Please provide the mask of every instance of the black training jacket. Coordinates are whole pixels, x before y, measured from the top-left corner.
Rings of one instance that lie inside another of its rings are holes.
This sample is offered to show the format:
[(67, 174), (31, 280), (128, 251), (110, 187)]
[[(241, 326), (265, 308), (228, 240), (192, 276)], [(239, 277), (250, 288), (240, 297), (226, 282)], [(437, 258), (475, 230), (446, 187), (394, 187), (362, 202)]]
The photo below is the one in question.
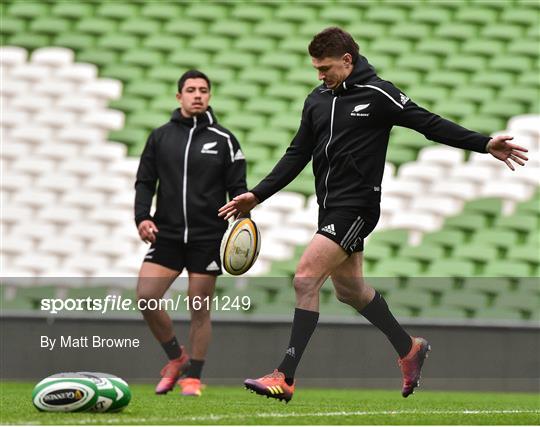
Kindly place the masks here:
[[(135, 185), (135, 221), (137, 225), (145, 219), (152, 219), (159, 230), (158, 236), (181, 240), (185, 242), (215, 239), (220, 239), (227, 227), (227, 222), (217, 216), (218, 209), (226, 203), (226, 195), (232, 198), (247, 191), (246, 180), (246, 163), (238, 142), (231, 132), (217, 124), (215, 117), (210, 108), (206, 112), (193, 118), (184, 118), (178, 109), (173, 112), (169, 122), (151, 132), (141, 157)], [(152, 199), (156, 191), (157, 184), (157, 204), (154, 216), (150, 215)]]
[(312, 158), (318, 204), (322, 208), (365, 206), (380, 204), (382, 178), (390, 131), (393, 126), (401, 126), (413, 129), (421, 133), (428, 139), (456, 147), (485, 153), (486, 144), (491, 138), (469, 130), (428, 111), (417, 105), (389, 81), (381, 80), (364, 57), (360, 56), (350, 76), (335, 90), (328, 89), (324, 84), (316, 88), (306, 99), (299, 129), (284, 155), (267, 177), (251, 190), (261, 202), (283, 188), (295, 178)]

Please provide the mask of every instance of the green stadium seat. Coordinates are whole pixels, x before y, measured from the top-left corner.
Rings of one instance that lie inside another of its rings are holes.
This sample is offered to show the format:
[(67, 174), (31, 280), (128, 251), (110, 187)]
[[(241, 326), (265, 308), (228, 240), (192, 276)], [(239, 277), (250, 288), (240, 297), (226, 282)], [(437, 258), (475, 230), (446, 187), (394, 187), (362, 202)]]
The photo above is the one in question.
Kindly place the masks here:
[(39, 34), (51, 35), (53, 36), (66, 31), (70, 30), (70, 22), (66, 19), (50, 17), (45, 17), (33, 20), (30, 24), (30, 30)]
[[(164, 95), (158, 96), (150, 100), (148, 105), (148, 109), (157, 113), (164, 113), (170, 116), (175, 109), (179, 108), (178, 102), (172, 95)], [(165, 118), (168, 116), (162, 116)]]
[(23, 19), (19, 19), (13, 18), (6, 19), (2, 18), (2, 25), (0, 25), (0, 34), (4, 35), (8, 35), (21, 33), (25, 31), (26, 27), (26, 23)]
[(366, 12), (364, 16), (364, 20), (370, 22), (388, 24), (395, 24), (407, 21), (407, 13), (400, 8), (394, 7), (387, 7), (383, 8), (369, 8)]
[(509, 101), (505, 102), (505, 107), (503, 112), (500, 108), (495, 102), (490, 101), (483, 104), (479, 110), (479, 113), (483, 116), (494, 116), (500, 119), (506, 120), (509, 116), (510, 117), (528, 113), (526, 106), (525, 108), (522, 103)]
[(144, 73), (142, 68), (138, 66), (113, 64), (114, 65), (108, 65), (102, 68), (101, 75), (105, 77), (118, 79), (125, 83), (128, 83), (134, 80), (139, 80), (143, 78)]
[(150, 81), (156, 81), (170, 85), (177, 82), (180, 76), (184, 71), (178, 67), (172, 66), (160, 66), (148, 69), (147, 76)]
[(480, 115), (476, 116), (469, 116), (464, 119), (461, 123), (462, 126), (469, 129), (473, 129), (477, 132), (485, 134), (489, 134), (495, 131), (500, 130), (505, 128), (506, 121), (505, 120), (487, 115)]
[(517, 291), (521, 293), (525, 293), (527, 292), (533, 294), (537, 297), (540, 296), (540, 280), (538, 276), (534, 276), (536, 277), (522, 278), (517, 282)]
[(447, 277), (464, 278), (473, 276), (475, 270), (473, 262), (465, 260), (445, 259), (441, 259), (435, 261), (429, 265), (428, 271), (427, 275), (435, 277)]
[(531, 295), (531, 293), (525, 292), (516, 292), (512, 293), (501, 293), (495, 302), (495, 306), (502, 308), (506, 308), (521, 311), (521, 312), (525, 311), (530, 313), (534, 311), (540, 310), (540, 297)]
[(137, 128), (154, 129), (166, 122), (169, 118), (168, 114), (160, 113), (152, 113), (145, 110), (141, 111), (138, 111), (132, 114), (128, 117), (126, 129), (132, 127)]
[(445, 69), (457, 71), (463, 71), (469, 73), (477, 72), (486, 68), (486, 59), (475, 55), (460, 55), (456, 56), (451, 56), (444, 62), (443, 66)]
[(41, 47), (49, 45), (51, 38), (45, 35), (40, 35), (29, 33), (24, 33), (22, 34), (16, 34), (10, 37), (8, 43), (6, 43), (10, 45), (22, 47), (29, 50), (33, 50)]
[(109, 133), (109, 140), (121, 142), (129, 146), (137, 146), (135, 145), (143, 146), (147, 139), (149, 133), (147, 129), (139, 128), (140, 129), (132, 128), (123, 128), (125, 129), (113, 131)]
[(389, 307), (406, 307), (416, 311), (420, 311), (424, 308), (432, 305), (432, 297), (427, 293), (421, 291), (417, 291), (412, 289), (407, 289), (403, 290), (398, 290), (390, 292), (385, 298), (387, 300)]
[[(206, 30), (206, 26), (202, 22), (182, 20), (180, 23), (178, 19), (173, 18), (170, 21), (163, 24), (164, 34), (162, 35), (172, 35), (190, 38), (195, 34), (204, 34)], [(158, 35), (154, 33), (153, 36)]]
[(503, 261), (497, 260), (499, 261), (493, 261), (486, 266), (484, 272), (483, 271), (484, 276), (501, 277), (518, 278), (527, 277), (530, 275), (531, 269), (527, 263), (521, 262)]
[(304, 175), (299, 175), (298, 177), (285, 187), (284, 191), (287, 191), (299, 193), (307, 197), (311, 196), (313, 194), (315, 189), (314, 185), (313, 178), (302, 176)]
[(268, 8), (258, 4), (254, 4), (252, 5), (248, 4), (240, 3), (233, 9), (231, 13), (231, 17), (242, 21), (255, 22), (262, 21), (270, 18), (272, 11)]
[(446, 87), (452, 90), (459, 86), (467, 83), (469, 78), (468, 73), (461, 71), (449, 71), (443, 70), (436, 73), (431, 73), (426, 76), (425, 81), (426, 83), (431, 85), (438, 86)]
[(417, 86), (409, 89), (407, 95), (410, 96), (413, 101), (421, 105), (425, 103), (434, 103), (448, 99), (449, 93), (448, 89), (443, 87), (435, 87)]
[(378, 38), (383, 36), (387, 33), (387, 29), (386, 25), (382, 24), (378, 24), (371, 22), (363, 22), (361, 23), (352, 23), (348, 28), (348, 30), (352, 36), (353, 36), (360, 46), (361, 52), (365, 50), (366, 41), (371, 41)]
[(132, 81), (126, 88), (126, 92), (131, 95), (139, 96), (143, 98), (151, 99), (157, 96), (167, 94), (168, 90), (168, 85), (158, 82), (151, 82), (144, 79), (140, 80)]
[(290, 37), (294, 32), (294, 25), (286, 22), (272, 21), (264, 21), (255, 25), (253, 31), (253, 35), (268, 37), (276, 39), (282, 39)]
[(384, 259), (377, 263), (372, 273), (377, 276), (384, 277), (417, 277), (421, 271), (421, 266), (419, 262), (411, 260), (395, 258), (393, 259)]
[(505, 250), (518, 243), (518, 236), (516, 232), (510, 230), (498, 229), (493, 229), (489, 228), (480, 230), (475, 233), (472, 238), (472, 242), (476, 243), (480, 245), (489, 245), (499, 249), (503, 249)]
[(104, 49), (108, 49), (121, 52), (137, 48), (138, 42), (137, 37), (135, 36), (116, 34), (108, 34), (98, 39), (97, 46)]
[(113, 109), (119, 110), (127, 114), (129, 114), (139, 110), (144, 110), (147, 105), (146, 101), (138, 97), (128, 96), (124, 95), (119, 99), (113, 100), (109, 103), (109, 107)]
[(184, 49), (180, 49), (179, 51), (173, 53), (167, 57), (167, 62), (173, 65), (185, 68), (199, 68), (204, 69), (209, 62), (209, 55), (206, 53)]
[(260, 90), (258, 86), (254, 84), (249, 83), (227, 82), (229, 83), (224, 83), (219, 87), (218, 96), (229, 96), (234, 99), (243, 100), (247, 100), (256, 97), (260, 94)]
[(459, 22), (469, 23), (476, 25), (492, 25), (496, 23), (497, 17), (497, 11), (491, 9), (486, 7), (475, 7), (467, 6), (458, 10), (454, 18)]
[(179, 17), (182, 10), (179, 3), (175, 3), (153, 2), (149, 2), (144, 4), (139, 14), (143, 17), (157, 20), (162, 21), (168, 21)]
[(385, 72), (385, 70), (392, 70), (393, 62), (394, 64), (394, 59), (392, 55), (384, 54), (370, 53), (367, 57), (368, 61), (376, 70), (379, 74)]
[(239, 100), (229, 98), (221, 97), (212, 98), (210, 105), (213, 109), (215, 114), (217, 114), (219, 121), (221, 116), (226, 114), (229, 112), (235, 112), (240, 110), (240, 106), (241, 104)]
[(382, 76), (384, 79), (389, 81), (404, 90), (412, 86), (419, 85), (421, 81), (421, 75), (419, 72), (415, 71), (396, 69), (384, 71), (384, 73)]
[(133, 4), (110, 2), (105, 2), (98, 7), (96, 11), (96, 15), (107, 18), (119, 20), (124, 20), (136, 16), (137, 12), (137, 7)]
[(505, 55), (503, 56), (498, 56), (492, 59), (489, 65), (492, 69), (499, 71), (506, 71), (518, 74), (525, 70), (531, 69), (533, 63), (529, 57), (518, 55)]
[(506, 86), (514, 85), (515, 80), (515, 76), (511, 73), (505, 72), (484, 71), (473, 75), (471, 79), (471, 84), (478, 85), (493, 87), (497, 89), (500, 89)]
[(249, 144), (242, 144), (242, 151), (245, 156), (247, 161), (256, 162), (267, 159), (271, 156), (271, 149), (267, 147), (259, 145)]
[(458, 101), (442, 100), (434, 104), (433, 111), (440, 115), (444, 117), (448, 117), (453, 118), (460, 120), (471, 115), (475, 113), (476, 109), (474, 105), (469, 103), (465, 103), (462, 101)]
[(456, 247), (453, 252), (453, 258), (471, 260), (476, 263), (484, 265), (489, 262), (497, 259), (497, 249), (493, 247), (487, 246), (483, 243), (468, 243), (468, 244)]
[(460, 245), (464, 242), (466, 237), (466, 233), (460, 230), (452, 229), (443, 229), (435, 232), (424, 234), (422, 244), (432, 244), (439, 245), (445, 249), (445, 250), (449, 250), (456, 246)]
[(120, 31), (139, 36), (147, 36), (158, 33), (161, 29), (161, 23), (159, 22), (150, 20), (146, 18), (133, 18), (123, 21), (120, 26)]
[(308, 69), (300, 68), (298, 69), (294, 69), (288, 72), (287, 73), (287, 81), (305, 85), (307, 87), (307, 91), (319, 85), (320, 83), (317, 78), (317, 72), (313, 69)]
[(416, 150), (404, 147), (399, 147), (390, 145), (387, 155), (387, 161), (393, 164), (398, 167), (403, 164), (414, 161), (416, 158)]
[(540, 78), (539, 80), (537, 74), (534, 70), (529, 72), (525, 71), (519, 76), (518, 77), (517, 81), (519, 85), (521, 85), (533, 87), (537, 89), (540, 89)]
[(510, 260), (521, 262), (527, 262), (537, 267), (540, 263), (540, 247), (535, 244), (530, 244), (528, 245), (511, 247), (508, 251), (507, 258)]
[(489, 321), (498, 320), (504, 321), (507, 320), (512, 320), (519, 321), (523, 320), (522, 315), (517, 311), (505, 308), (493, 307), (478, 310), (475, 314), (475, 318), (481, 320), (491, 320)]
[(361, 14), (359, 8), (356, 3), (353, 7), (343, 4), (341, 4), (340, 7), (335, 7), (335, 5), (329, 5), (324, 7), (320, 12), (319, 16), (331, 21), (342, 24), (347, 24), (347, 29), (349, 24), (353, 24), (359, 21)]
[(276, 68), (280, 70), (284, 70), (293, 69), (298, 66), (301, 58), (297, 54), (288, 53), (276, 52), (278, 53), (271, 52), (262, 55), (259, 60), (259, 64), (268, 67), (272, 68)]
[(63, 2), (58, 2), (52, 6), (51, 13), (52, 15), (70, 19), (75, 20), (80, 20), (91, 16), (93, 11), (93, 7), (87, 3)]
[(484, 215), (471, 213), (465, 213), (452, 217), (447, 218), (445, 222), (444, 227), (448, 229), (455, 229), (462, 230), (468, 233), (470, 233), (482, 228), (486, 228), (488, 224), (487, 218)]
[(442, 307), (455, 307), (463, 309), (469, 312), (474, 312), (481, 309), (487, 307), (488, 298), (485, 295), (471, 291), (464, 290), (462, 291), (454, 291), (444, 294), (441, 299), (440, 303)]
[(396, 62), (396, 66), (401, 70), (415, 70), (420, 72), (427, 73), (435, 70), (439, 68), (439, 59), (431, 55), (423, 54), (409, 54), (399, 58)]
[(95, 36), (85, 34), (81, 34), (77, 32), (66, 32), (57, 35), (53, 40), (54, 45), (66, 47), (78, 52), (81, 51), (91, 49), (95, 46), (96, 42)]
[(227, 126), (231, 128), (236, 130), (247, 131), (251, 131), (255, 129), (262, 128), (264, 127), (266, 121), (263, 116), (255, 114), (247, 113), (234, 113), (232, 112), (227, 114)]
[(254, 37), (249, 36), (238, 38), (235, 42), (234, 47), (240, 51), (242, 51), (257, 54), (262, 54), (266, 52), (271, 51), (275, 49), (275, 41), (268, 39), (264, 37)]
[(454, 40), (462, 42), (468, 40), (476, 38), (477, 34), (476, 26), (469, 24), (460, 23), (454, 22), (447, 22), (437, 27), (434, 34), (442, 39)]
[(408, 282), (407, 288), (414, 289), (418, 291), (429, 292), (433, 297), (436, 301), (440, 300), (441, 295), (448, 292), (453, 292), (455, 288), (455, 281), (453, 278), (445, 277), (420, 277)]
[(504, 100), (510, 100), (523, 103), (531, 104), (531, 109), (538, 108), (538, 101), (540, 98), (540, 90), (530, 87), (505, 87), (499, 92), (498, 97)]
[(540, 201), (537, 196), (531, 199), (531, 200), (524, 202), (519, 203), (516, 208), (516, 213), (523, 214), (531, 214), (533, 215), (540, 216)]
[(286, 109), (286, 101), (277, 100), (262, 98), (263, 99), (257, 98), (248, 101), (244, 107), (244, 111), (261, 114), (267, 115), (271, 115), (280, 113)]
[[(316, 13), (314, 9), (309, 5), (305, 5), (285, 4), (278, 8), (274, 14), (274, 18), (278, 21), (289, 21), (293, 23), (299, 23), (312, 21), (316, 21)], [(328, 19), (327, 17), (324, 18)]]
[(412, 42), (398, 38), (386, 38), (384, 39), (378, 39), (373, 42), (369, 47), (369, 52), (375, 52), (378, 54), (401, 55), (404, 55), (412, 51)]
[(426, 24), (431, 25), (440, 25), (449, 22), (451, 17), (451, 13), (447, 9), (438, 7), (430, 7), (425, 5), (421, 5), (413, 10), (411, 13), (410, 18), (413, 22)]
[(14, 2), (9, 8), (7, 12), (8, 16), (27, 19), (35, 19), (44, 16), (48, 16), (49, 5), (44, 4), (35, 2)]
[(101, 18), (90, 17), (90, 18), (83, 19), (77, 22), (75, 29), (80, 32), (85, 34), (89, 34), (98, 36), (102, 36), (108, 33), (112, 34), (116, 33), (117, 25), (115, 21), (109, 19)]
[(285, 85), (279, 84), (281, 85), (273, 85), (269, 87), (266, 91), (265, 95), (270, 97), (274, 97), (287, 100), (288, 101), (295, 101), (300, 98), (305, 99), (309, 93), (303, 85), (294, 86), (289, 84)]
[(463, 44), (462, 48), (462, 52), (468, 54), (475, 54), (487, 57), (489, 57), (497, 55), (504, 50), (504, 44), (502, 41), (492, 40), (469, 40)]
[(415, 52), (429, 55), (445, 57), (449, 55), (454, 54), (458, 51), (459, 45), (457, 41), (453, 40), (443, 39), (432, 38), (421, 40), (415, 47)]
[(247, 37), (250, 33), (250, 26), (242, 22), (235, 20), (224, 20), (222, 21), (217, 21), (209, 26), (209, 33), (219, 35), (230, 38)]
[(231, 45), (230, 40), (224, 38), (219, 36), (213, 35), (199, 35), (201, 36), (194, 37), (191, 42), (189, 47), (195, 50), (199, 50), (213, 54), (219, 52), (225, 51), (229, 51)]
[(510, 288), (508, 280), (503, 278), (485, 277), (472, 277), (466, 278), (463, 282), (463, 289), (472, 292), (482, 293), (487, 295), (491, 301), (494, 297), (502, 293), (510, 292)]
[(390, 246), (382, 244), (370, 244), (366, 245), (364, 253), (364, 262), (366, 262), (368, 267), (373, 270), (377, 263), (385, 259), (390, 259), (392, 256), (392, 249)]
[(401, 258), (417, 260), (423, 264), (426, 264), (434, 261), (444, 256), (444, 249), (438, 246), (425, 244), (420, 246), (406, 246), (401, 248), (398, 255)]
[(408, 22), (404, 22), (391, 27), (389, 33), (390, 36), (414, 41), (422, 40), (430, 37), (430, 26), (423, 24), (419, 24)]
[(539, 221), (536, 215), (517, 214), (510, 216), (504, 216), (497, 218), (495, 223), (495, 227), (500, 228), (514, 230), (518, 232), (523, 234), (534, 233), (538, 231), (538, 227)]
[(481, 37), (485, 39), (500, 40), (507, 42), (517, 39), (523, 35), (523, 29), (521, 26), (513, 24), (508, 24), (500, 21), (497, 25), (490, 25), (483, 28), (481, 32)]
[(270, 127), (280, 129), (291, 132), (295, 132), (295, 134), (298, 129), (300, 124), (300, 117), (292, 115), (288, 113), (282, 113), (274, 116), (270, 118), (269, 125)]
[(507, 53), (515, 55), (521, 55), (529, 57), (532, 59), (534, 59), (538, 57), (539, 46), (537, 41), (530, 39), (517, 39), (519, 40), (514, 39), (507, 47)]
[[(297, 25), (296, 34), (290, 36), (292, 37), (296, 37), (307, 40), (305, 47), (307, 53), (307, 47), (313, 36), (321, 31), (325, 28), (329, 27), (336, 24), (328, 20), (323, 18), (325, 21), (319, 20), (312, 22), (307, 22), (301, 23)], [(283, 39), (284, 42), (287, 39)]]
[(460, 320), (468, 318), (466, 311), (457, 307), (427, 307), (422, 309), (420, 315), (424, 318), (438, 319), (451, 320)]
[(217, 53), (213, 59), (213, 64), (215, 65), (227, 67), (235, 69), (240, 69), (250, 67), (255, 64), (255, 57), (253, 54), (245, 53), (219, 52), (221, 53)]
[(225, 5), (221, 5), (213, 3), (191, 3), (186, 9), (184, 13), (185, 16), (194, 19), (192, 20), (214, 21), (218, 21), (222, 20), (226, 18), (228, 13), (228, 9)]
[(271, 148), (284, 149), (288, 146), (291, 140), (291, 133), (280, 129), (271, 128), (269, 129), (263, 129), (255, 130), (247, 135), (246, 140), (251, 144), (262, 145), (267, 146)]
[(231, 69), (225, 68), (216, 68), (210, 67), (207, 71), (205, 68), (205, 72), (211, 80), (213, 86), (211, 87), (214, 88), (218, 87), (222, 84), (230, 81), (234, 81), (236, 77), (236, 71)]
[(529, 9), (525, 8), (506, 8), (502, 13), (500, 17), (501, 21), (519, 25), (524, 26), (538, 26), (538, 22), (540, 22), (540, 16), (539, 12), (532, 8)]

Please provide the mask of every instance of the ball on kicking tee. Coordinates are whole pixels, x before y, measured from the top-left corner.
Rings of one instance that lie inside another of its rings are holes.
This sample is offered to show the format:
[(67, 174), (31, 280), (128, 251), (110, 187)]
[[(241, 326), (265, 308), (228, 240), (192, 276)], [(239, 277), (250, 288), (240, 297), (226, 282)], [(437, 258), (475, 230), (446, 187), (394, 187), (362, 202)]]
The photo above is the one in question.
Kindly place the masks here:
[(260, 233), (254, 221), (248, 218), (240, 218), (232, 222), (224, 235), (221, 243), (220, 252), (223, 268), (229, 273), (233, 275), (241, 275), (248, 271), (256, 261), (260, 250)]

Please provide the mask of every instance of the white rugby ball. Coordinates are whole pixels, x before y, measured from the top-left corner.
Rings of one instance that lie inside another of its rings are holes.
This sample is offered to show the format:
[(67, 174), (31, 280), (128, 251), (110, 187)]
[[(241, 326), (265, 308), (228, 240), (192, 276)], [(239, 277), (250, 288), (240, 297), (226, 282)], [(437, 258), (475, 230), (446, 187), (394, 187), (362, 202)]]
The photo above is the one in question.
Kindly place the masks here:
[(74, 373), (64, 373), (48, 377), (37, 384), (34, 389), (32, 395), (32, 400), (35, 407), (40, 411), (53, 412), (77, 412), (89, 410), (96, 404), (98, 397), (98, 389), (92, 380), (84, 378)]
[(220, 254), (223, 268), (232, 275), (239, 275), (243, 274), (249, 270), (255, 262), (259, 254), (261, 241), (260, 237), (260, 233), (254, 221), (248, 218), (239, 218), (232, 222), (223, 237), (220, 249)]

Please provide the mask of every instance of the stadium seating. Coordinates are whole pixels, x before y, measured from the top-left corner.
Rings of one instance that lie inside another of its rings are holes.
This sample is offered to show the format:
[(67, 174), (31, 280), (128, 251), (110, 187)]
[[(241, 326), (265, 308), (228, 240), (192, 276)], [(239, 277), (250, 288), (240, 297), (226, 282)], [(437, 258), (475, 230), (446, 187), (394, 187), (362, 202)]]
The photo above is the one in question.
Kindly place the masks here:
[[(283, 152), (297, 128), (304, 97), (317, 83), (305, 49), (312, 35), (326, 25), (339, 24), (350, 30), (382, 77), (394, 82), (417, 103), (481, 132), (506, 131), (531, 150), (528, 166), (511, 174), (489, 156), (471, 155), (432, 143), (419, 134), (400, 128), (393, 129), (383, 190), (382, 215), (376, 232), (366, 242), (366, 274), (406, 277), (451, 275), (451, 284), (469, 295), (479, 291), (466, 275), (495, 276), (505, 281), (513, 292), (520, 291), (517, 277), (538, 275), (538, 207), (540, 156), (538, 60), (538, 9), (509, 2), (443, 2), (431, 5), (387, 0), (377, 3), (292, 4), (271, 2), (255, 5), (220, 2), (209, 4), (114, 3), (99, 1), (78, 4), (59, 1), (29, 3), (6, 0), (2, 6), (2, 120), (2, 203), (9, 205), (3, 212), (2, 275), (135, 275), (144, 249), (129, 229), (136, 161), (125, 156), (139, 156), (150, 129), (166, 121), (175, 105), (175, 82), (183, 68), (198, 67), (208, 72), (214, 83), (214, 107), (221, 122), (235, 132), (246, 152), (250, 187), (265, 175)], [(314, 231), (317, 212), (310, 198), (315, 188), (308, 168), (279, 196), (253, 211), (265, 239), (259, 260), (250, 273), (292, 275), (300, 253)], [(427, 286), (414, 289), (432, 295), (426, 306), (397, 303), (401, 314), (446, 318), (527, 319), (535, 316), (522, 297), (507, 302), (473, 297), (479, 306), (456, 306), (446, 285), (435, 291)], [(51, 233), (62, 233), (62, 252), (46, 242)], [(392, 301), (400, 300), (406, 287), (392, 297), (393, 286), (382, 285)], [(338, 303), (325, 305), (330, 314), (345, 312)], [(269, 303), (268, 314), (280, 311), (277, 304)], [(399, 280), (400, 286), (415, 286), (414, 280)], [(122, 250), (134, 254), (120, 260)]]

